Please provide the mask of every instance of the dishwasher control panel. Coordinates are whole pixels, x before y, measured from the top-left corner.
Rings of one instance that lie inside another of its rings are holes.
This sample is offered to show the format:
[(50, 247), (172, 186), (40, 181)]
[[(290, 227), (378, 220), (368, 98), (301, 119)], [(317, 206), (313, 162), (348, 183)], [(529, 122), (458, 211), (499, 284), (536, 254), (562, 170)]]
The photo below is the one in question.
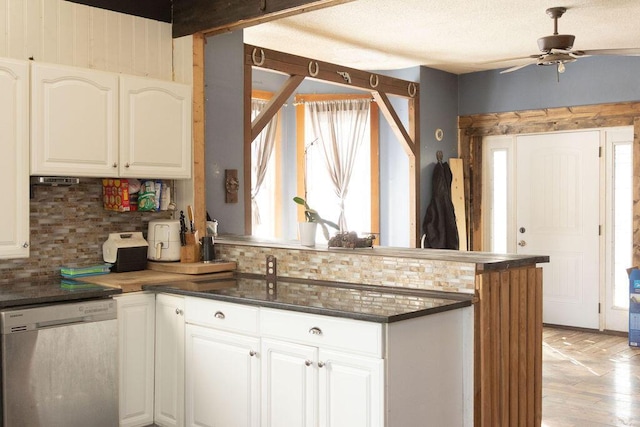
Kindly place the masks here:
[(68, 325), (116, 319), (117, 312), (116, 303), (112, 298), (93, 300), (69, 303), (50, 304), (0, 310), (0, 333), (5, 334), (25, 332), (46, 328), (57, 327)]

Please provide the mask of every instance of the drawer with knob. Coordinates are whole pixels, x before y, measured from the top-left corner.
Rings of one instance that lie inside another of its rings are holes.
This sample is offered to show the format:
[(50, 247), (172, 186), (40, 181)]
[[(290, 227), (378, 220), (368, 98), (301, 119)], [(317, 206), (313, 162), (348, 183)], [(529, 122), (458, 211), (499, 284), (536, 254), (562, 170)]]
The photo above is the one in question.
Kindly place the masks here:
[(258, 328), (259, 308), (255, 307), (201, 298), (187, 297), (185, 301), (185, 320), (187, 323), (217, 328), (224, 330), (254, 334), (258, 334)]
[(377, 357), (382, 357), (383, 349), (382, 324), (370, 322), (289, 311), (265, 308), (260, 309), (260, 330), (261, 336), (280, 339), (298, 343), (342, 350)]

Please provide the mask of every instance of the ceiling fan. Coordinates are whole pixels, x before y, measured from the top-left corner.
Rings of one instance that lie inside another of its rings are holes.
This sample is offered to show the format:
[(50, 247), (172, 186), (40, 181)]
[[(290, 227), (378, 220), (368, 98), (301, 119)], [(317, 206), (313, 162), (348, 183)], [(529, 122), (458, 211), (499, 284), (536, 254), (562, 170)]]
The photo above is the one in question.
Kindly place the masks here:
[(558, 20), (568, 9), (564, 7), (554, 7), (546, 9), (546, 13), (554, 20), (554, 34), (537, 39), (538, 47), (542, 53), (523, 57), (511, 58), (490, 62), (499, 62), (526, 59), (529, 58), (534, 59), (525, 64), (512, 67), (499, 72), (502, 74), (512, 72), (533, 64), (546, 66), (553, 65), (557, 65), (557, 72), (562, 74), (565, 70), (565, 64), (576, 61), (579, 58), (588, 56), (599, 55), (632, 56), (640, 55), (640, 48), (614, 49), (576, 50), (571, 50), (575, 40), (575, 36), (567, 34), (558, 34)]

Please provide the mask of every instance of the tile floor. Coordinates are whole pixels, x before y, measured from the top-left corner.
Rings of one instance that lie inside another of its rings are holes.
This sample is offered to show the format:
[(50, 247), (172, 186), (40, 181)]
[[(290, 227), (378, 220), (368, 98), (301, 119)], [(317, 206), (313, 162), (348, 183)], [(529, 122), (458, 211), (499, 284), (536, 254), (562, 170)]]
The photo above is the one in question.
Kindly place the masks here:
[(559, 328), (545, 327), (543, 334), (543, 406), (542, 427), (569, 427), (640, 426), (640, 348), (629, 347), (626, 337), (597, 333), (568, 330)]

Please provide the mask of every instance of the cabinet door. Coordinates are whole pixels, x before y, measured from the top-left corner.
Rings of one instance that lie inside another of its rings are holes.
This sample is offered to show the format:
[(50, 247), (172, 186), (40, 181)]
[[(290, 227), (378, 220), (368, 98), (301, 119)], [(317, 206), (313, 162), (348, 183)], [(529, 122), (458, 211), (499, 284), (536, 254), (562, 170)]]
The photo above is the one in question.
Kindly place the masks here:
[(317, 423), (318, 399), (318, 373), (317, 362), (318, 350), (314, 347), (275, 340), (263, 339), (261, 348), (262, 370), (262, 427), (279, 427), (284, 426), (315, 427)]
[(0, 120), (0, 180), (3, 184), (3, 207), (0, 212), (0, 258), (24, 258), (29, 256), (29, 132), (28, 128), (29, 118), (28, 110), (29, 106), (29, 66), (27, 62), (1, 59), (0, 64)]
[(63, 175), (105, 177), (117, 175), (118, 143), (118, 74), (56, 65), (32, 63), (32, 108), (31, 112), (32, 130), (31, 175)]
[(319, 425), (325, 427), (382, 427), (384, 423), (384, 363), (383, 359), (355, 355), (321, 349), (319, 356)]
[(187, 324), (186, 329), (186, 389), (185, 393), (186, 417), (186, 426), (209, 426), (260, 427), (260, 383), (259, 342), (258, 338)]
[(119, 392), (120, 426), (124, 427), (145, 426), (153, 423), (154, 375), (155, 295), (144, 293), (131, 293), (116, 297), (118, 313), (119, 343)]
[(120, 176), (127, 177), (172, 178), (190, 178), (191, 172), (192, 86), (171, 82), (131, 76), (122, 76), (120, 80), (120, 90), (121, 102), (120, 115), (121, 119)]
[(184, 349), (185, 345), (184, 302), (184, 297), (161, 294), (157, 294), (156, 299), (156, 330), (155, 353), (155, 400), (154, 419), (156, 424), (164, 426), (184, 426)]

